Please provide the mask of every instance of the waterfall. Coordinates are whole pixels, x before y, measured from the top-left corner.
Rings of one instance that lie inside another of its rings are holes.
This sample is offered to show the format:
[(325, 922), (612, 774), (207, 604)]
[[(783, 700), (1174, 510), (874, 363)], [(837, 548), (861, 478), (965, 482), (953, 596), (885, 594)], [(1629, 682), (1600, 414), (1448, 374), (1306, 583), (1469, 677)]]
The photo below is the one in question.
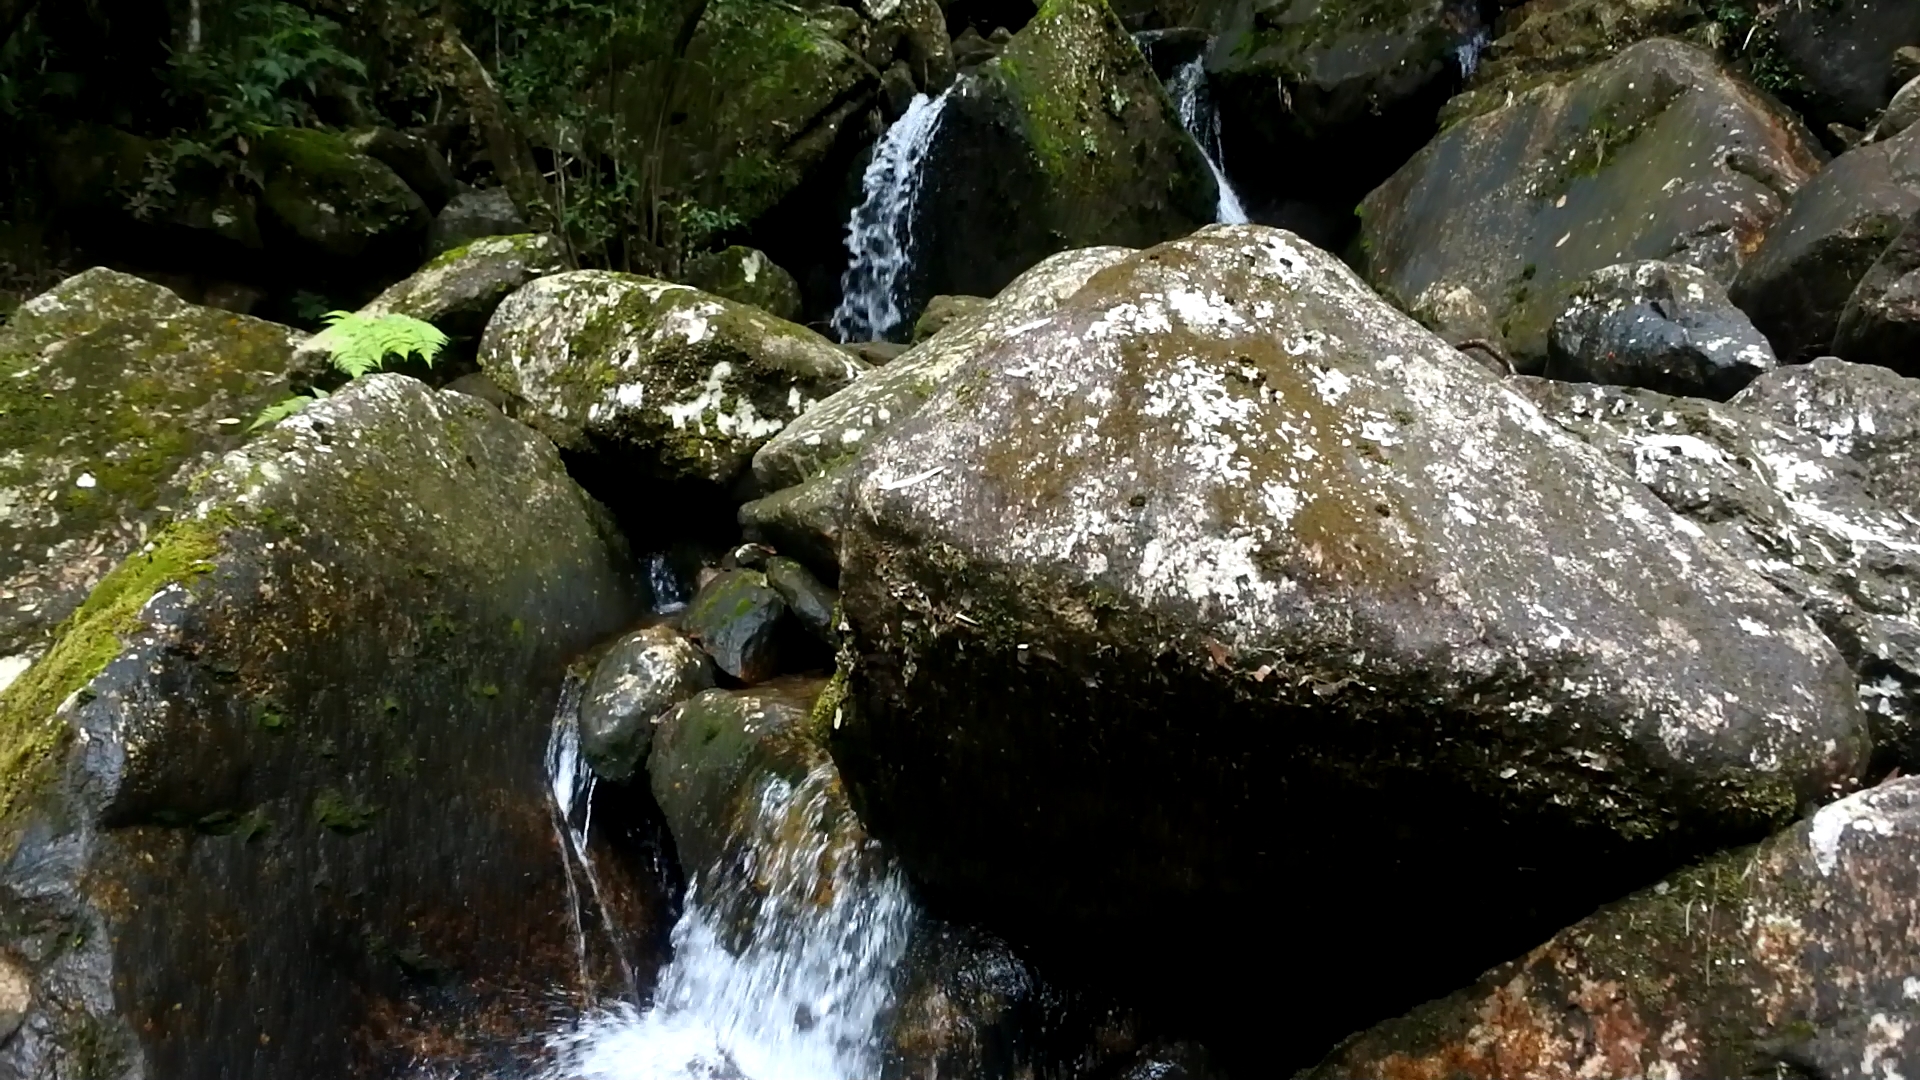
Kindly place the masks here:
[[(589, 924), (605, 933), (628, 988), (635, 987), (635, 978), (611, 926), (607, 924), (602, 890), (588, 851), (591, 822), (592, 799), (596, 778), (581, 757), (578, 719), (586, 678), (570, 674), (564, 682), (552, 724), (546, 754), (546, 769), (557, 840), (560, 845), (571, 911), (582, 987), (590, 991), (595, 984), (589, 953)], [(588, 889), (584, 897), (579, 884), (584, 881)], [(591, 910), (585, 901), (591, 898)]]
[(1215, 222), (1225, 224), (1247, 223), (1249, 218), (1221, 165), (1221, 148), (1218, 116), (1211, 101), (1201, 56), (1197, 56), (1176, 69), (1168, 89), (1182, 125), (1195, 141), (1216, 181), (1218, 194)]
[(935, 98), (916, 94), (905, 113), (892, 124), (876, 146), (863, 178), (863, 198), (849, 221), (847, 239), (850, 263), (842, 278), (843, 297), (831, 320), (834, 332), (842, 342), (882, 339), (897, 329), (903, 318), (903, 289), (912, 254), (912, 227), (925, 161), (939, 127), (949, 90)]
[(1471, 78), (1476, 71), (1481, 57), (1491, 40), (1490, 32), (1485, 27), (1475, 28), (1474, 33), (1455, 47), (1455, 56), (1460, 75), (1463, 80)]
[(625, 1005), (595, 1014), (550, 1041), (556, 1060), (543, 1080), (870, 1080), (880, 1072), (879, 1024), (894, 994), (894, 976), (919, 918), (899, 870), (860, 829), (834, 828), (839, 782), (831, 762), (822, 762), (797, 784), (772, 774), (761, 780), (751, 820), (740, 824), (730, 849), (738, 855), (690, 884), (685, 908), (672, 933), (673, 954), (652, 1005), (644, 1010)]

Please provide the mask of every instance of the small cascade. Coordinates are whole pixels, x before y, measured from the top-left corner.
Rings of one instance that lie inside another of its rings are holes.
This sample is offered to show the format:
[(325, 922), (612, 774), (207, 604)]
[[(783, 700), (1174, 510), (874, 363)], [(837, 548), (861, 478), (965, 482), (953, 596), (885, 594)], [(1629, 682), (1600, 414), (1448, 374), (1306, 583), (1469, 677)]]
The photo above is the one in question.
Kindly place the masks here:
[(1225, 224), (1241, 224), (1249, 221), (1246, 211), (1223, 169), (1218, 115), (1213, 106), (1201, 57), (1197, 56), (1177, 68), (1167, 88), (1182, 125), (1195, 141), (1216, 181), (1218, 194), (1215, 222)]
[(860, 830), (834, 827), (838, 777), (830, 762), (820, 763), (798, 785), (772, 774), (762, 779), (752, 820), (741, 824), (733, 848), (739, 856), (690, 884), (684, 910), (671, 935), (674, 952), (650, 1009), (624, 1005), (595, 1014), (550, 1042), (556, 1061), (543, 1080), (870, 1080), (880, 1071), (879, 1025), (895, 993), (896, 973), (919, 918), (900, 871)]
[(832, 317), (832, 327), (840, 342), (880, 340), (896, 330), (903, 320), (904, 286), (911, 259), (915, 208), (923, 177), (923, 166), (938, 130), (949, 91), (935, 98), (916, 94), (905, 113), (893, 123), (876, 146), (863, 178), (863, 199), (851, 217), (846, 234), (850, 263), (842, 278), (843, 299)]
[(546, 772), (571, 909), (582, 987), (592, 988), (595, 984), (590, 958), (589, 927), (606, 934), (612, 955), (618, 959), (625, 986), (633, 988), (636, 981), (611, 927), (606, 922), (604, 896), (588, 850), (595, 776), (582, 759), (578, 723), (580, 705), (585, 691), (585, 678), (571, 675), (564, 682), (552, 724), (546, 755)]
[(1462, 80), (1470, 79), (1477, 70), (1481, 58), (1485, 50), (1491, 42), (1491, 36), (1487, 28), (1481, 26), (1455, 48), (1455, 57)]

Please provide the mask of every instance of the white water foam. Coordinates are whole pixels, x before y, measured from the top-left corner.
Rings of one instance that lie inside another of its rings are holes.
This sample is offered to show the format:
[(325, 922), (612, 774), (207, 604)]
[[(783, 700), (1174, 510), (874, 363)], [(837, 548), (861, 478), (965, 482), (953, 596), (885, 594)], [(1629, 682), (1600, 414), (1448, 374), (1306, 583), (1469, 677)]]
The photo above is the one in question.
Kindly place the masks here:
[(848, 224), (847, 244), (850, 260), (842, 280), (843, 297), (832, 318), (832, 328), (841, 342), (881, 340), (898, 328), (904, 317), (902, 289), (912, 253), (914, 213), (923, 177), (923, 165), (939, 127), (949, 91), (935, 98), (916, 94), (905, 113), (891, 125), (874, 149), (873, 157), (863, 176), (863, 198)]
[(1225, 224), (1243, 224), (1249, 221), (1246, 211), (1220, 163), (1222, 158), (1218, 117), (1209, 94), (1202, 58), (1196, 57), (1177, 68), (1167, 88), (1182, 125), (1195, 141), (1216, 181), (1218, 195), (1215, 222)]
[(596, 778), (581, 757), (578, 717), (586, 681), (570, 676), (563, 684), (546, 751), (546, 769), (557, 837), (560, 843), (583, 988), (593, 986), (588, 943), (588, 914), (578, 883), (583, 878), (593, 901), (592, 916), (595, 926), (608, 934), (612, 955), (618, 957), (627, 986), (634, 986), (634, 976), (612, 931), (603, 921), (605, 909), (601, 887), (588, 852), (593, 794)]
[(880, 1067), (877, 1026), (894, 993), (894, 975), (918, 917), (898, 868), (858, 830), (836, 830), (830, 820), (837, 777), (830, 763), (821, 764), (797, 786), (775, 776), (763, 781), (755, 816), (733, 843), (740, 861), (689, 887), (685, 911), (672, 931), (673, 959), (663, 973), (655, 1003), (645, 1011), (627, 1005), (595, 1014), (549, 1042), (557, 1060), (543, 1080), (872, 1080)]

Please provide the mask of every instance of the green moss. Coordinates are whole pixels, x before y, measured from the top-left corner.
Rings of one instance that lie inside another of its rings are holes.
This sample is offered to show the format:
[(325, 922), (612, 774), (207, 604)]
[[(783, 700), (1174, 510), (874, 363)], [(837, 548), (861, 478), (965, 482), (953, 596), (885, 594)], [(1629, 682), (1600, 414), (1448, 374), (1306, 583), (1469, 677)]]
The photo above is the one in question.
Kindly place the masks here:
[(329, 787), (321, 791), (313, 800), (312, 813), (316, 824), (325, 829), (345, 835), (357, 834), (371, 828), (380, 807), (351, 797), (337, 788)]
[(152, 596), (169, 585), (187, 583), (210, 571), (224, 530), (224, 520), (178, 522), (161, 533), (148, 549), (125, 560), (97, 585), (81, 608), (64, 624), (50, 652), (0, 694), (0, 820), (8, 820), (42, 780), (45, 769), (67, 738), (70, 730), (55, 714), (65, 699), (83, 690), (123, 649), (123, 637), (141, 628), (140, 611)]

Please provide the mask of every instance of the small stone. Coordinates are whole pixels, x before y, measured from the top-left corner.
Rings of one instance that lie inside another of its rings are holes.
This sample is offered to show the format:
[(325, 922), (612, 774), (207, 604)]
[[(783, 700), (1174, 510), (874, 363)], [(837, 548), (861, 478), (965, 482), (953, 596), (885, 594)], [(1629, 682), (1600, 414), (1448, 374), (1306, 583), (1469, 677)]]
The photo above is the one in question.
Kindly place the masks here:
[(764, 570), (770, 558), (774, 557), (776, 553), (775, 549), (764, 544), (754, 543), (746, 543), (738, 546), (729, 551), (723, 561), (722, 569), (747, 569)]
[(768, 583), (785, 599), (788, 607), (803, 625), (818, 638), (830, 645), (838, 645), (838, 635), (834, 627), (834, 616), (840, 600), (837, 591), (824, 584), (799, 562), (788, 557), (776, 556), (767, 561), (765, 571)]
[(1567, 306), (1551, 328), (1546, 376), (1557, 380), (1640, 387), (1674, 395), (1725, 400), (1777, 363), (1769, 344), (1708, 273), (1690, 266), (1653, 260), (1605, 267), (1575, 287)]
[(623, 637), (598, 664), (588, 684), (579, 716), (582, 753), (599, 776), (616, 782), (631, 777), (645, 761), (657, 722), (669, 708), (714, 685), (712, 665), (704, 652), (667, 626), (652, 626)]
[(75, 481), (76, 486), (83, 489), (93, 489), (97, 484), (97, 480), (92, 474), (83, 472)]
[(687, 608), (682, 624), (683, 631), (702, 646), (722, 672), (747, 683), (760, 682), (778, 673), (778, 628), (789, 607), (780, 593), (771, 587), (765, 574), (750, 570), (722, 571), (704, 585)]

